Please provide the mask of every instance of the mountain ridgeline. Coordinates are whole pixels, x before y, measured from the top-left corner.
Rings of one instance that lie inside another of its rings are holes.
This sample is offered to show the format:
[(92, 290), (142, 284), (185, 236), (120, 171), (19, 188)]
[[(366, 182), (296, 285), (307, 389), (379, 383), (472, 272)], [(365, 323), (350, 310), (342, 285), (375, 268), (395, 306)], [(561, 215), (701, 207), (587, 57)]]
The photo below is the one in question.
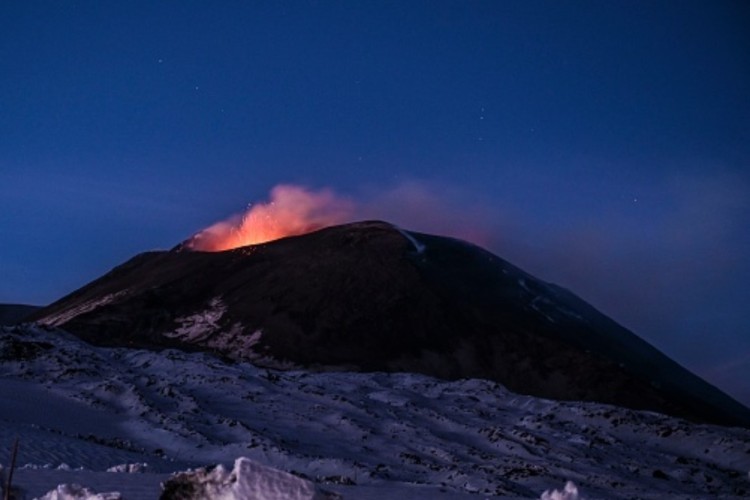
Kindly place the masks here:
[(41, 308), (39, 306), (20, 304), (0, 304), (0, 325), (12, 325), (23, 321), (33, 313)]
[(91, 283), (35, 313), (30, 319), (51, 326), (58, 326), (96, 345), (203, 350), (268, 367), (336, 370), (416, 372), (448, 379), (481, 378), (498, 381), (514, 392), (553, 399), (594, 401), (636, 409), (652, 410), (703, 422), (750, 427), (750, 410), (690, 372), (564, 288), (540, 280), (477, 246), (453, 238), (403, 231), (385, 222), (371, 221), (331, 227), (307, 234), (222, 252), (193, 252), (185, 242), (171, 251), (142, 253)]

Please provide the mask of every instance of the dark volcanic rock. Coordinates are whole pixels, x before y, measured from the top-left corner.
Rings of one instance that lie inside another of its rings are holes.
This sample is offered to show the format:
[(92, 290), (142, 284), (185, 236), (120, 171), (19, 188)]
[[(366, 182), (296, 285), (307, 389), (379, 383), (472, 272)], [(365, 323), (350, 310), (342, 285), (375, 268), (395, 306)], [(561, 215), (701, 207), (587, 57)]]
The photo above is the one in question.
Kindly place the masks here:
[(456, 239), (401, 231), (383, 222), (365, 222), (323, 229), (309, 234), (219, 253), (187, 252), (183, 245), (170, 252), (152, 252), (139, 255), (99, 279), (37, 313), (34, 318), (41, 323), (59, 326), (95, 344), (200, 349), (269, 366), (303, 366), (316, 368), (419, 372), (445, 378), (479, 377), (496, 380), (516, 392), (557, 399), (598, 401), (639, 409), (647, 409), (721, 424), (750, 425), (750, 410), (692, 374), (567, 290), (537, 279), (483, 249)]

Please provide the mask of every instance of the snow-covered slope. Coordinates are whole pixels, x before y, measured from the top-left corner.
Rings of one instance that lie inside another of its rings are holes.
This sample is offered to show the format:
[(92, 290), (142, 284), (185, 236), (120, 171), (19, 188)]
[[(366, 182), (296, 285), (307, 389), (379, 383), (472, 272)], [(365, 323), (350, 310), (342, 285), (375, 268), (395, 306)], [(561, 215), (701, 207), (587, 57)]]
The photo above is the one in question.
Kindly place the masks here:
[[(308, 479), (347, 498), (436, 498), (476, 498), (473, 494), (533, 498), (573, 480), (585, 498), (665, 498), (746, 497), (750, 492), (750, 430), (697, 424), (674, 418), (594, 403), (558, 402), (513, 394), (495, 382), (476, 379), (445, 381), (411, 373), (275, 372), (244, 363), (225, 363), (209, 355), (168, 350), (160, 352), (91, 346), (59, 330), (25, 326), (0, 329), (0, 460), (7, 456), (14, 437), (20, 436), (18, 483), (31, 495), (40, 495), (68, 477), (101, 489), (134, 492), (125, 498), (156, 498), (165, 473), (211, 464), (230, 465), (240, 456)], [(114, 465), (148, 463), (145, 474), (105, 472)], [(62, 466), (83, 471), (69, 472), (50, 470)]]

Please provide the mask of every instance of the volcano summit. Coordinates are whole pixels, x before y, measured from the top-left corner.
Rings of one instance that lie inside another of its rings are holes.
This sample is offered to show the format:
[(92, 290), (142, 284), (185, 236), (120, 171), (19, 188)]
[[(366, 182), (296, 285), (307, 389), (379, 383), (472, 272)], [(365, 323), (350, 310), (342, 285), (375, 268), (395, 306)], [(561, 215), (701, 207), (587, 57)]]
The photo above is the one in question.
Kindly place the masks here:
[(555, 399), (592, 401), (655, 411), (711, 423), (750, 426), (750, 410), (696, 376), (564, 288), (540, 280), (479, 247), (456, 239), (405, 231), (385, 222), (371, 221), (330, 227), (307, 234), (220, 252), (191, 252), (189, 240), (170, 251), (143, 253), (32, 316), (39, 323), (63, 328), (97, 345), (202, 350), (268, 367), (366, 371), (415, 372), (449, 379), (482, 378), (500, 382), (514, 392)]

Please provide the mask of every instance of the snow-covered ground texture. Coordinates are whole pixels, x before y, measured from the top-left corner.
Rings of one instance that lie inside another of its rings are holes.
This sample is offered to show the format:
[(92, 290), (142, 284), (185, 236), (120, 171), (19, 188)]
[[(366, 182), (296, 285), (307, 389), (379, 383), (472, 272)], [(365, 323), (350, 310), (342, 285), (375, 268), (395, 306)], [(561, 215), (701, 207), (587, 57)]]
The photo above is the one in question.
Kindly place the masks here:
[(62, 483), (78, 483), (97, 492), (119, 491), (124, 499), (158, 499), (161, 483), (177, 471), (223, 463), (227, 472), (239, 456), (292, 474), (349, 499), (390, 498), (539, 498), (545, 491), (552, 498), (576, 498), (565, 484), (572, 480), (577, 498), (746, 498), (750, 493), (750, 430), (697, 424), (656, 414), (591, 403), (559, 402), (513, 394), (497, 383), (481, 380), (444, 381), (416, 374), (273, 372), (245, 363), (226, 363), (210, 355), (169, 350), (161, 352), (93, 347), (60, 330), (26, 326), (0, 329), (0, 462), (6, 464), (16, 435), (20, 440), (15, 483), (25, 490), (27, 499), (42, 495)]

